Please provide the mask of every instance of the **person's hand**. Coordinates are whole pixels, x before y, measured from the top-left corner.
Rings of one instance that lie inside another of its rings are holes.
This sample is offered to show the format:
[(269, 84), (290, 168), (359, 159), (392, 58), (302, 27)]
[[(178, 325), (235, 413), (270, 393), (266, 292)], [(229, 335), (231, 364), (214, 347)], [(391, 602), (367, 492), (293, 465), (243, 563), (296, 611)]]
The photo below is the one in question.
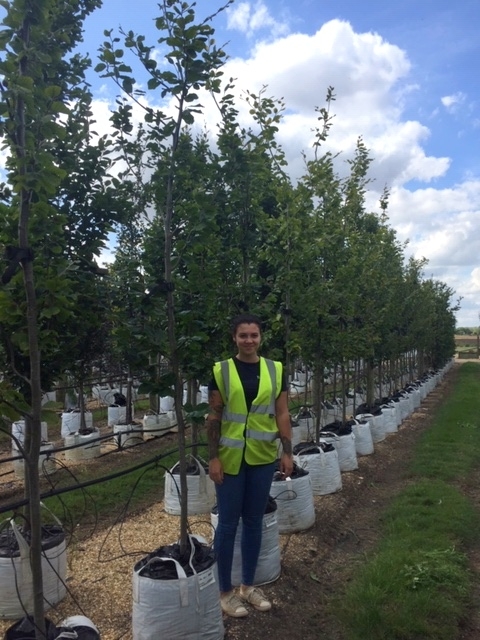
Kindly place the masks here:
[(209, 478), (217, 484), (222, 484), (224, 475), (223, 471), (223, 467), (221, 462), (219, 458), (214, 458), (209, 461)]
[(280, 460), (280, 470), (282, 474), (286, 477), (290, 477), (293, 471), (294, 462), (293, 461), (293, 457), (291, 454), (287, 454), (283, 453)]

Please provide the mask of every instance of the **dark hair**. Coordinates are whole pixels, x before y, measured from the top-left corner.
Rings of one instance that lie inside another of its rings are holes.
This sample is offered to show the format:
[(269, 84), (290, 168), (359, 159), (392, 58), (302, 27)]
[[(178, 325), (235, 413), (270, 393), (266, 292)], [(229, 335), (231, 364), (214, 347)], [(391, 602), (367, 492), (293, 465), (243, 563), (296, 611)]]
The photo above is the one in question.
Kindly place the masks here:
[(248, 313), (244, 313), (234, 317), (231, 321), (231, 334), (235, 335), (239, 325), (242, 324), (256, 324), (261, 332), (262, 328), (262, 322), (258, 316)]

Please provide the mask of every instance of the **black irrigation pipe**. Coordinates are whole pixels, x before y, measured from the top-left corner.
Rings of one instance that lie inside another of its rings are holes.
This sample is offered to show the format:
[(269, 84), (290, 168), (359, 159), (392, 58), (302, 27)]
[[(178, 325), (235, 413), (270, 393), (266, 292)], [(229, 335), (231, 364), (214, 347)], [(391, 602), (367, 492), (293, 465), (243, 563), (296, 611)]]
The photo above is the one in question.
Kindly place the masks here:
[[(103, 483), (121, 476), (127, 475), (154, 463), (176, 453), (180, 450), (178, 448), (158, 455), (133, 467), (119, 471), (109, 475), (75, 484), (75, 485), (49, 491), (40, 495), (40, 500), (43, 500), (72, 491)], [(30, 503), (28, 498), (23, 500), (0, 507), (0, 514), (15, 510)], [(185, 449), (190, 449), (196, 447), (206, 447), (207, 443), (188, 444)]]
[[(79, 443), (67, 446), (57, 447), (47, 451), (41, 451), (40, 455), (48, 459), (56, 453), (63, 452), (92, 444), (106, 440), (118, 439), (119, 442), (123, 437), (133, 433), (138, 434), (149, 433), (152, 431), (141, 429), (133, 429), (116, 433), (101, 435), (91, 440), (87, 443)], [(0, 458), (0, 465), (7, 462), (22, 460), (24, 457), (20, 452), (19, 455), (6, 458)], [(155, 436), (155, 438), (163, 438), (171, 431), (169, 429), (159, 436)], [(122, 445), (118, 444), (117, 448), (112, 450), (114, 452), (126, 449)], [(145, 442), (139, 442), (137, 446), (141, 446)], [(103, 457), (107, 453), (98, 457)], [(72, 433), (71, 435), (76, 435)]]

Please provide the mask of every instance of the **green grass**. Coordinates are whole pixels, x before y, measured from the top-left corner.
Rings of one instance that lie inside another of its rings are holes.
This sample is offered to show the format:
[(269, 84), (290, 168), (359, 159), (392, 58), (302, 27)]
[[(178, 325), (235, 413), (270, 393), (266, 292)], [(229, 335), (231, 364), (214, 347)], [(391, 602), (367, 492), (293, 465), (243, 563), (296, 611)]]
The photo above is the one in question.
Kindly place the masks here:
[[(129, 464), (124, 462), (108, 472), (102, 471), (101, 464), (96, 476), (101, 477), (109, 473), (113, 474), (122, 469), (129, 469), (148, 461), (148, 465), (128, 473), (85, 488), (80, 488), (45, 500), (45, 505), (63, 522), (72, 528), (78, 525), (87, 529), (99, 519), (104, 527), (117, 518), (122, 519), (128, 513), (151, 505), (164, 499), (164, 480), (165, 472), (175, 465), (178, 460), (176, 445), (169, 442), (153, 455), (146, 445), (142, 457)], [(75, 478), (79, 482), (92, 479), (91, 470), (86, 466), (83, 470), (75, 468)], [(199, 455), (205, 455), (205, 448), (199, 444)], [(189, 445), (190, 430), (187, 430), (187, 446)], [(80, 531), (79, 536), (86, 535)], [(192, 450), (187, 448), (187, 454)], [(151, 460), (160, 457), (155, 461)]]
[(344, 594), (332, 603), (332, 612), (343, 628), (345, 640), (453, 640), (458, 637), (459, 624), (468, 611), (474, 577), (469, 571), (467, 557), (468, 550), (475, 540), (480, 522), (480, 514), (457, 486), (480, 464), (480, 432), (477, 415), (480, 392), (480, 364), (466, 363), (460, 370), (457, 385), (452, 395), (446, 399), (434, 418), (433, 425), (423, 436), (416, 449), (411, 467), (411, 484), (394, 499), (382, 519), (382, 540), (372, 557), (355, 567), (355, 573)]
[(480, 365), (476, 363), (464, 363), (460, 369), (457, 386), (454, 393), (439, 409), (435, 417), (434, 428), (428, 430), (423, 436), (419, 445), (416, 450), (411, 472), (420, 477), (431, 478), (438, 478), (448, 481), (465, 479), (480, 462), (480, 416), (478, 399), (480, 392)]
[[(144, 467), (127, 474), (84, 488), (77, 489), (49, 498), (44, 501), (50, 510), (63, 522), (67, 523), (72, 527), (79, 525), (83, 527), (89, 527), (101, 519), (103, 525), (122, 516), (127, 512), (147, 506), (163, 499), (165, 469), (170, 469), (178, 459), (178, 453), (171, 453), (165, 457)], [(86, 480), (92, 480), (88, 467), (81, 471), (75, 468), (75, 478), (80, 483)], [(131, 468), (141, 464), (142, 460), (137, 460), (129, 465), (124, 463), (117, 470)], [(142, 457), (144, 462), (153, 459), (152, 453), (147, 450)], [(73, 478), (69, 484), (73, 484)], [(109, 472), (114, 473), (115, 469)]]

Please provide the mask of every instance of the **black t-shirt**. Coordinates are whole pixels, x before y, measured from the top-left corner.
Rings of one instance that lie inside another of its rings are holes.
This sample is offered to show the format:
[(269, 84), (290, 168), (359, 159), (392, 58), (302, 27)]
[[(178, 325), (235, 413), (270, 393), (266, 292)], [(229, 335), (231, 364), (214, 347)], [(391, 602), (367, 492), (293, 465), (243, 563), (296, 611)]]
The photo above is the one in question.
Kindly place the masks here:
[[(253, 363), (241, 361), (234, 357), (233, 360), (237, 369), (244, 390), (247, 410), (250, 411), (251, 406), (258, 393), (260, 376), (260, 361)], [(218, 386), (214, 377), (213, 377), (208, 385), (209, 391), (218, 390)], [(287, 387), (285, 375), (282, 375), (282, 382), (281, 391), (286, 391)]]

